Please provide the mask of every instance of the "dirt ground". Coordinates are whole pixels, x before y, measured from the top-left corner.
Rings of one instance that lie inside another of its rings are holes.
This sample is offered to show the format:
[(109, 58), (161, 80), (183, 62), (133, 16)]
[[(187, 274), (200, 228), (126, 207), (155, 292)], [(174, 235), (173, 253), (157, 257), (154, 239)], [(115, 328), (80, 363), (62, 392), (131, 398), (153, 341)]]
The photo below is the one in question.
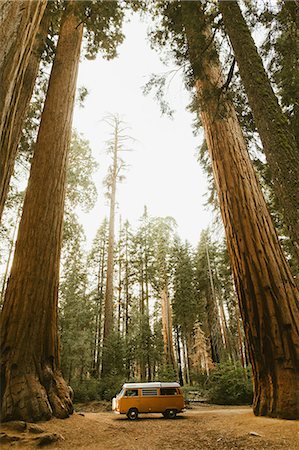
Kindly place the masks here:
[(143, 415), (136, 421), (129, 421), (124, 415), (116, 415), (111, 412), (78, 412), (69, 418), (64, 420), (53, 419), (48, 422), (36, 424), (29, 424), (18, 422), (14, 425), (5, 424), (1, 429), (1, 449), (7, 449), (12, 447), (23, 448), (32, 448), (47, 447), (51, 449), (69, 449), (108, 450), (112, 449), (131, 450), (161, 450), (226, 449), (270, 449), (299, 450), (299, 422), (255, 417), (249, 407), (219, 407), (218, 406), (193, 406), (174, 420), (168, 420), (157, 414)]

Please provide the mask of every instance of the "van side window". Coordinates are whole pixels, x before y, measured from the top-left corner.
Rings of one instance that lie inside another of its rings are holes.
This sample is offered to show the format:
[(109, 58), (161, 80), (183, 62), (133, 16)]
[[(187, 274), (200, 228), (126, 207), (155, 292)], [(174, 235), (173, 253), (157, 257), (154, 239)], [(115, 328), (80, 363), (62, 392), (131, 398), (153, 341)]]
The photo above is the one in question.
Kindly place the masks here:
[(128, 389), (127, 391), (126, 389), (125, 396), (128, 397), (138, 396), (138, 390), (136, 389)]
[(176, 388), (161, 388), (160, 391), (160, 395), (177, 395), (177, 391)]
[(157, 389), (142, 389), (142, 396), (157, 396)]

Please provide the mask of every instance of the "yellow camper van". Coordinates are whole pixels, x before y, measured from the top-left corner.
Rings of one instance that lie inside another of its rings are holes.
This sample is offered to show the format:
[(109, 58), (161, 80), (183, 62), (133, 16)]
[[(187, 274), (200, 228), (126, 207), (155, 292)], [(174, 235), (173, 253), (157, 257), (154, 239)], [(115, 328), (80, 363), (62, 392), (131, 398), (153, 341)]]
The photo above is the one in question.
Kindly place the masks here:
[(162, 413), (165, 418), (175, 418), (177, 413), (183, 412), (185, 407), (183, 394), (179, 383), (173, 382), (151, 382), (149, 383), (127, 383), (123, 385), (121, 391), (112, 401), (112, 410), (118, 414), (126, 414), (130, 420), (134, 420), (138, 418), (138, 413)]

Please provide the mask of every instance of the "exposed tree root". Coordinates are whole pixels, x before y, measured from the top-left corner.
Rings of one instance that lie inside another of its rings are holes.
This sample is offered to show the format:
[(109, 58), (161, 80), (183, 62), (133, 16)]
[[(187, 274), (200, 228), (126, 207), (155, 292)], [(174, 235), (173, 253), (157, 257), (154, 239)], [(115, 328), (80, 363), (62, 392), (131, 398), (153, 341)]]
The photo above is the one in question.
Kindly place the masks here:
[(15, 364), (6, 370), (5, 383), (3, 387), (1, 410), (1, 419), (4, 423), (6, 421), (19, 420), (33, 422), (48, 420), (53, 416), (60, 418), (66, 418), (73, 413), (73, 407), (68, 386), (58, 371), (53, 371), (47, 366), (38, 377), (37, 371), (30, 367), (25, 370), (18, 369)]

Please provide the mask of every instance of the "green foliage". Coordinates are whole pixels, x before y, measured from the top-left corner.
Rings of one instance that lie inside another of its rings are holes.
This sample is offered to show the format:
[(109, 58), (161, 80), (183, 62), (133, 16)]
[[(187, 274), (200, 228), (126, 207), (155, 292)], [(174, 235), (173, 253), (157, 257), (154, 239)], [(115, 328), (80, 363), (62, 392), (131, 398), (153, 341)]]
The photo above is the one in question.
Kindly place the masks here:
[(74, 392), (74, 403), (82, 402), (86, 402), (96, 400), (102, 400), (101, 393), (101, 385), (100, 381), (92, 378), (84, 380), (75, 379), (71, 382), (71, 386)]
[(113, 375), (100, 379), (90, 378), (82, 380), (78, 379), (74, 379), (71, 383), (71, 386), (74, 392), (74, 402), (76, 403), (87, 402), (95, 400), (105, 400), (110, 402), (115, 395), (120, 392), (122, 386), (127, 380), (122, 376), (117, 376)]
[(91, 177), (98, 165), (92, 154), (92, 152), (88, 141), (84, 139), (74, 130), (73, 131), (69, 153), (69, 156), (67, 174), (66, 199), (66, 209), (72, 210), (79, 206), (87, 213), (94, 206), (97, 195), (96, 187)]
[(190, 378), (191, 378), (194, 385), (187, 388), (186, 387), (187, 391), (192, 391), (192, 390), (196, 391), (198, 390), (203, 393), (205, 393), (207, 384), (209, 377), (206, 371), (191, 370), (190, 373)]
[(158, 377), (159, 381), (163, 382), (163, 381), (167, 382), (168, 381), (170, 382), (177, 381), (177, 374), (173, 367), (170, 365), (163, 365), (160, 369), (158, 373)]
[(253, 393), (251, 378), (251, 368), (243, 369), (240, 365), (236, 366), (227, 364), (223, 364), (216, 367), (211, 373), (207, 385), (209, 402), (217, 404), (229, 404), (233, 405), (250, 404), (252, 403)]
[(122, 385), (127, 381), (124, 376), (125, 375), (109, 375), (102, 379), (101, 380), (99, 384), (99, 389), (100, 399), (110, 401), (116, 394), (120, 392)]
[(174, 257), (175, 267), (173, 281), (173, 286), (174, 292), (172, 304), (174, 319), (174, 326), (179, 326), (185, 337), (192, 332), (195, 323), (198, 317), (199, 309), (198, 307), (199, 303), (195, 283), (194, 256), (188, 243), (183, 244), (178, 241), (177, 240), (174, 252)]
[(93, 336), (91, 325), (93, 321), (93, 310), (91, 301), (86, 293), (87, 283), (86, 264), (84, 255), (82, 251), (81, 246), (84, 236), (81, 225), (75, 226), (76, 233), (72, 233), (65, 242), (64, 251), (64, 259), (63, 270), (60, 285), (59, 308), (59, 312), (61, 336), (61, 365), (64, 376), (70, 384), (74, 378), (82, 381), (90, 371), (92, 362), (91, 360)]
[(123, 41), (124, 37), (121, 31), (124, 15), (124, 6), (118, 1), (113, 1), (97, 0), (93, 1), (87, 0), (82, 0), (76, 3), (77, 15), (84, 24), (84, 41), (86, 58), (90, 59), (94, 59), (99, 51), (103, 57), (109, 60), (116, 56), (116, 47)]
[(299, 46), (299, 18), (298, 5), (292, 1), (279, 2), (278, 8), (271, 7), (271, 4), (265, 4), (261, 13), (257, 15), (258, 21), (261, 21), (266, 28), (266, 38), (263, 47), (263, 52), (264, 56), (267, 60), (272, 79), (276, 85), (281, 103), (289, 119), (298, 143), (299, 141), (298, 122), (299, 118), (299, 72), (298, 68)]

